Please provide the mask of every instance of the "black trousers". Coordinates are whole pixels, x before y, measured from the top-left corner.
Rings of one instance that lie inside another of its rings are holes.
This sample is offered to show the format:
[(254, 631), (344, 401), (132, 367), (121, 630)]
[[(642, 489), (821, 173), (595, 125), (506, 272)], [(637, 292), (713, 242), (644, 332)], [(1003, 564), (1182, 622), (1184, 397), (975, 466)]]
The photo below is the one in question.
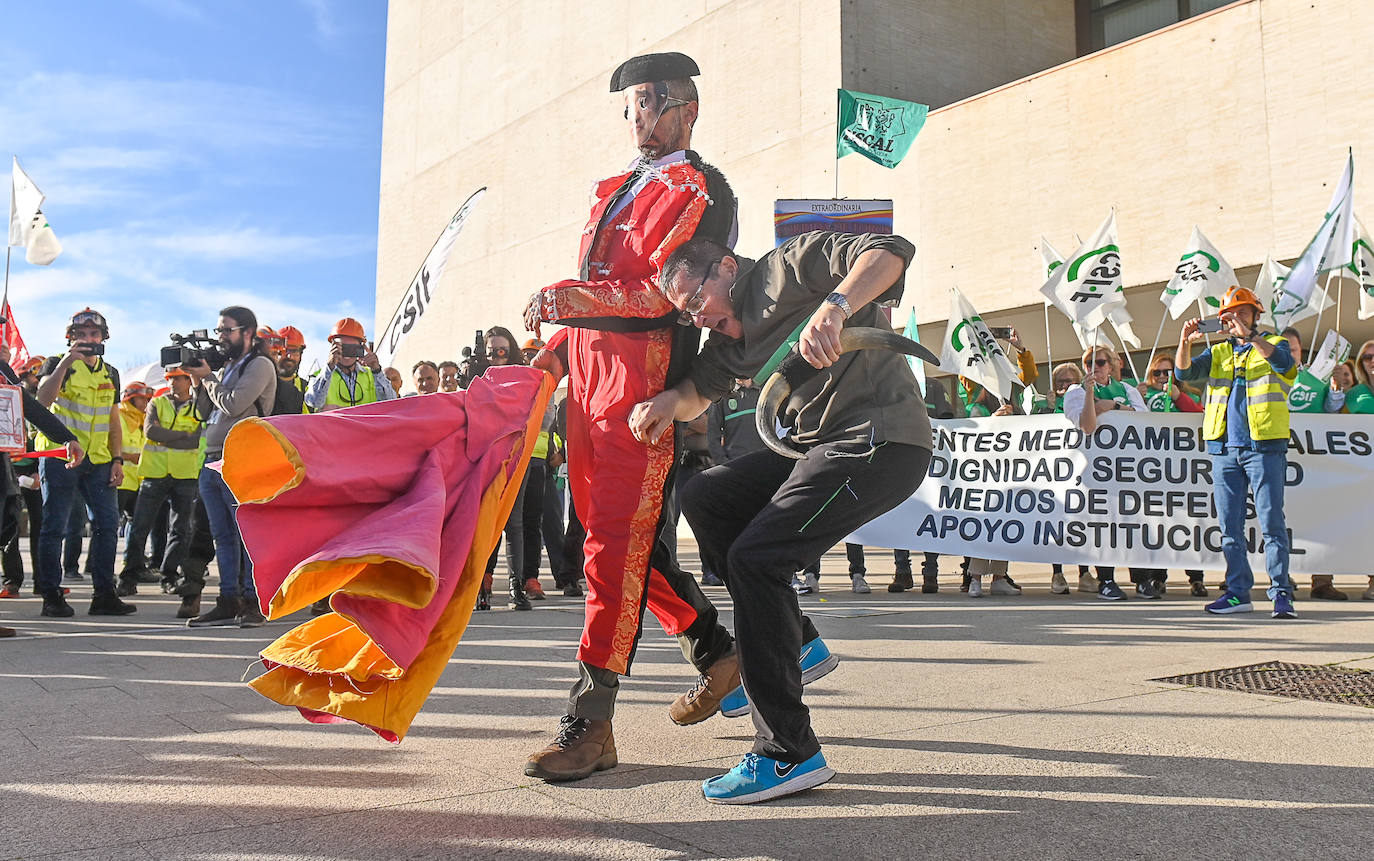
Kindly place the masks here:
[[(521, 486), (503, 530), (509, 585), (511, 591), (523, 589), (524, 579), (524, 501), (528, 486), (529, 476), (528, 471), (523, 478)], [(502, 544), (499, 538), (488, 560), (486, 568), (486, 574), (494, 574)]]
[(136, 571), (145, 566), (144, 549), (151, 533), (156, 529), (157, 521), (167, 502), (171, 501), (170, 541), (162, 555), (159, 568), (165, 581), (175, 581), (178, 566), (189, 550), (192, 532), (192, 515), (198, 496), (198, 479), (179, 479), (167, 477), (144, 479), (139, 489), (126, 546), (125, 571)]
[(697, 537), (703, 561), (722, 576), (734, 601), (735, 638), (743, 682), (750, 699), (756, 734), (753, 752), (782, 761), (800, 763), (820, 751), (802, 697), (801, 669), (797, 660), (803, 643), (815, 637), (814, 626), (803, 616), (790, 583), (792, 575), (858, 527), (905, 501), (925, 477), (931, 456), (930, 449), (887, 442), (874, 449), (834, 444), (813, 446), (802, 460), (794, 460), (766, 451), (749, 454), (701, 473), (683, 489), (682, 510)]
[(187, 596), (199, 596), (203, 591), (209, 563), (215, 558), (215, 551), (212, 532), (203, 502), (197, 492), (192, 512), (190, 530), (190, 542), (186, 553), (180, 561), (180, 569), (184, 579), (176, 590), (176, 594)]

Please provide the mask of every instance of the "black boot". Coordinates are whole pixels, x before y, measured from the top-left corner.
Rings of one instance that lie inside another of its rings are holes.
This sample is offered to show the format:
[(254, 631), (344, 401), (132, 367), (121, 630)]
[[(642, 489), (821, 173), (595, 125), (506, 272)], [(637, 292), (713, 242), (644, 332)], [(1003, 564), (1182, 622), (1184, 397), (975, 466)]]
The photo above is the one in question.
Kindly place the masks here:
[(120, 597), (135, 596), (138, 592), (137, 586), (139, 581), (135, 577), (121, 575), (118, 581), (115, 594)]
[(188, 627), (233, 626), (237, 626), (241, 608), (240, 598), (221, 595), (216, 598), (215, 606), (209, 611), (193, 618), (188, 621)]
[(938, 555), (931, 553), (925, 553), (922, 565), (922, 593), (931, 594), (938, 592), (938, 576), (939, 572)]
[(894, 574), (893, 580), (887, 587), (888, 593), (902, 593), (914, 587), (912, 572), (908, 569), (898, 569)]
[(510, 597), (508, 604), (509, 609), (520, 611), (527, 611), (532, 609), (531, 604), (525, 593), (523, 578), (513, 577), (510, 581), (509, 591)]
[(176, 613), (176, 618), (181, 619), (190, 619), (200, 615), (201, 599), (200, 595), (189, 595), (182, 597), (181, 604)]
[(102, 591), (94, 594), (88, 609), (88, 615), (97, 615), (120, 616), (128, 615), (136, 612), (136, 606), (122, 601), (114, 592)]
[(43, 591), (43, 601), (41, 616), (48, 617), (70, 617), (74, 615), (75, 611), (66, 601), (61, 588)]

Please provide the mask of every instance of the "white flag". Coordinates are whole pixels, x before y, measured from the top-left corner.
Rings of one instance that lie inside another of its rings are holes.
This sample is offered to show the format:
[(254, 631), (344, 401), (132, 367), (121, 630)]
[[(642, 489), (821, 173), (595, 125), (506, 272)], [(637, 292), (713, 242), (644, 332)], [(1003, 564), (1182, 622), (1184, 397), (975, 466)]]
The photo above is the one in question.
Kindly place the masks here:
[[(1041, 291), (1053, 304), (1089, 334), (1110, 321), (1124, 341), (1138, 348), (1141, 342), (1131, 328), (1132, 319), (1126, 308), (1114, 209), (1087, 242), (1082, 242), (1070, 261), (1053, 269)], [(1092, 344), (1092, 338), (1084, 340), (1085, 346)]]
[[(1064, 259), (1042, 234), (1040, 247), (1043, 267), (1043, 277), (1047, 280), (1053, 276), (1054, 271), (1064, 263)], [(1070, 324), (1082, 348), (1086, 350), (1092, 343), (1093, 337), (1092, 333), (1072, 319), (1072, 315), (1067, 309), (1057, 305), (1050, 295), (1041, 293), (1044, 304), (1055, 307), (1070, 318)]]
[(1291, 271), (1268, 256), (1257, 276), (1254, 288), (1255, 294), (1266, 310), (1262, 318), (1267, 320), (1277, 332), (1299, 321), (1315, 316), (1320, 312), (1335, 304), (1327, 295), (1325, 289), (1319, 289), (1312, 293), (1309, 301), (1295, 307), (1293, 302), (1285, 300)]
[(1329, 329), (1319, 348), (1307, 357), (1307, 371), (1325, 383), (1329, 381), (1334, 372), (1335, 367), (1349, 358), (1351, 351), (1351, 343), (1333, 329)]
[(1364, 226), (1357, 219), (1358, 237), (1353, 244), (1351, 268), (1357, 279), (1360, 299), (1358, 317), (1362, 320), (1374, 317), (1374, 244)]
[(26, 261), (31, 264), (38, 265), (49, 265), (61, 254), (62, 247), (40, 209), (33, 220), (26, 244)]
[(452, 248), (470, 213), (486, 191), (485, 185), (472, 194), (460, 207), (444, 228), (402, 297), (399, 305), (376, 341), (375, 351), (382, 364), (389, 364), (395, 356), (402, 342), (418, 323), (432, 303), (433, 294), (441, 280)]
[(1238, 284), (1235, 273), (1219, 252), (1201, 232), (1199, 228), (1194, 226), (1189, 242), (1171, 279), (1159, 299), (1167, 306), (1171, 319), (1177, 319), (1194, 307), (1199, 300), (1221, 298), (1229, 288)]
[(972, 380), (1005, 401), (1009, 400), (1014, 385), (1021, 385), (1018, 369), (1011, 361), (970, 303), (956, 288), (952, 288), (951, 310), (941, 357), (941, 368)]
[(1350, 254), (1355, 238), (1355, 228), (1353, 216), (1353, 154), (1348, 156), (1347, 164), (1328, 207), (1320, 228), (1294, 264), (1280, 294), (1276, 294), (1275, 317), (1283, 316), (1301, 319), (1295, 315), (1310, 302), (1316, 287), (1319, 273), (1349, 265), (1351, 261)]
[(1123, 304), (1121, 262), (1116, 237), (1114, 210), (1091, 237), (1078, 248), (1071, 260), (1055, 269), (1041, 290), (1056, 306), (1064, 310), (1074, 320), (1090, 330), (1101, 328), (1113, 308)]
[(34, 220), (44, 199), (44, 195), (23, 171), (15, 157), (12, 164), (12, 186), (10, 206), (9, 236), (8, 246), (26, 247)]

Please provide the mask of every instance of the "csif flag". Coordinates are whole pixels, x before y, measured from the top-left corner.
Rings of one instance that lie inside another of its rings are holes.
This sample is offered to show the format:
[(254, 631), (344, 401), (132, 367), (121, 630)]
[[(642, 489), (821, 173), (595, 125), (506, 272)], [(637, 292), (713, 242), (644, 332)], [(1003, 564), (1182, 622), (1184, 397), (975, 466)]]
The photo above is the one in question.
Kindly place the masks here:
[(1352, 248), (1352, 261), (1349, 266), (1357, 278), (1360, 299), (1358, 317), (1362, 320), (1374, 317), (1374, 243), (1360, 221), (1356, 220), (1358, 232)]
[(907, 153), (925, 121), (928, 107), (914, 102), (840, 89), (838, 98), (836, 158), (855, 152), (885, 167), (895, 168)]
[[(1053, 276), (1054, 271), (1064, 263), (1064, 258), (1042, 234), (1040, 250), (1041, 254), (1043, 278), (1047, 281)], [(1071, 326), (1083, 349), (1087, 349), (1092, 343), (1092, 333), (1084, 328), (1074, 319), (1068, 309), (1058, 306), (1050, 296), (1042, 293), (1042, 297), (1044, 304), (1055, 307), (1069, 317)], [(1047, 343), (1047, 351), (1050, 349)]]
[(940, 367), (979, 384), (1005, 401), (1009, 400), (1014, 386), (1021, 384), (1019, 372), (973, 307), (957, 288), (951, 288), (951, 310), (941, 356)]
[(1109, 322), (1116, 328), (1122, 339), (1133, 346), (1139, 347), (1140, 343), (1131, 326), (1132, 318), (1127, 310), (1114, 209), (1100, 226), (1063, 265), (1055, 268), (1041, 289), (1043, 295), (1087, 332), (1093, 332)]
[(44, 195), (21, 168), (16, 156), (12, 162), (12, 186), (11, 191), (8, 245), (12, 247), (27, 247), (34, 221), (44, 199)]
[(1281, 291), (1275, 293), (1274, 316), (1300, 320), (1299, 313), (1312, 301), (1319, 273), (1348, 266), (1351, 261), (1350, 254), (1356, 237), (1353, 215), (1353, 154), (1349, 154), (1346, 166), (1334, 192), (1321, 225), (1316, 234), (1293, 265)]
[(1201, 300), (1215, 300), (1209, 303), (1215, 308), (1220, 308), (1220, 299), (1230, 287), (1238, 285), (1235, 272), (1209, 240), (1202, 234), (1199, 227), (1195, 226), (1188, 244), (1172, 277), (1160, 297), (1160, 301), (1165, 304), (1172, 319), (1176, 320), (1191, 309)]
[(404, 293), (396, 310), (389, 318), (376, 343), (375, 352), (384, 366), (392, 362), (402, 342), (419, 322), (431, 305), (434, 292), (442, 277), (455, 242), (472, 210), (486, 192), (485, 185), (472, 194), (460, 207), (447, 224)]
[[(1323, 288), (1311, 293), (1310, 301), (1297, 305), (1285, 300), (1291, 270), (1276, 261), (1271, 257), (1267, 257), (1258, 274), (1253, 290), (1266, 311), (1267, 318), (1277, 332), (1299, 321), (1312, 317), (1334, 305)], [(1296, 310), (1285, 311), (1288, 306)]]

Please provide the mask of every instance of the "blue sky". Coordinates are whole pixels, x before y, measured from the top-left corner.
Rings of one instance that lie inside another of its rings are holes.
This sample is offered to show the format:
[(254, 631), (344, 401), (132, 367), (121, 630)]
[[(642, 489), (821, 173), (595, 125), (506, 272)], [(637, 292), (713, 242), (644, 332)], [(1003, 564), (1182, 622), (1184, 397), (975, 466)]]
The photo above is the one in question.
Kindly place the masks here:
[(106, 357), (123, 369), (155, 360), (169, 333), (214, 327), (219, 307), (247, 304), (267, 326), (296, 325), (308, 336), (307, 364), (324, 353), (323, 340), (336, 318), (352, 315), (372, 325), (386, 13), (383, 0), (65, 0), (59, 3), (7, 3), (0, 42), (0, 152), (14, 155), (47, 198), (43, 209), (65, 252), (49, 267), (30, 266), (16, 248), (9, 285), (12, 309), (31, 352), (47, 355), (62, 348), (66, 317), (88, 304), (108, 315), (112, 331)]

